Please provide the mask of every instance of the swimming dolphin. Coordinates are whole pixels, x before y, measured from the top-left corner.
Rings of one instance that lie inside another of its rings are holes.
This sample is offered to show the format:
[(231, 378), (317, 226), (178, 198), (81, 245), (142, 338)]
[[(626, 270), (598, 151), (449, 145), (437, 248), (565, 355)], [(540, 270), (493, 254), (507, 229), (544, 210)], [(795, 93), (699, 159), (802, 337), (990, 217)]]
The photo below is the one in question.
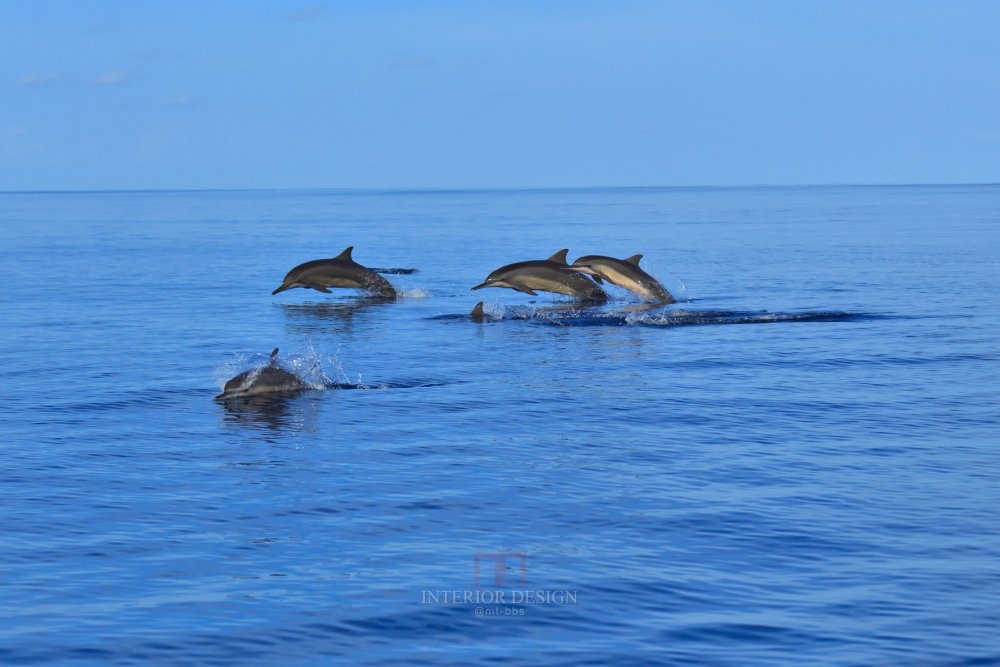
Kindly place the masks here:
[(329, 288), (351, 288), (364, 289), (371, 293), (391, 297), (396, 296), (396, 292), (390, 283), (377, 273), (355, 262), (351, 257), (353, 246), (347, 248), (335, 258), (309, 261), (293, 268), (285, 277), (281, 285), (273, 291), (272, 295), (294, 288), (310, 288), (325, 293), (330, 293)]
[(278, 347), (271, 352), (268, 364), (262, 368), (245, 371), (226, 382), (222, 393), (216, 396), (214, 400), (222, 400), (277, 393), (293, 393), (311, 388), (294, 374), (281, 368), (277, 361)]
[(485, 316), (484, 309), (484, 302), (480, 301), (476, 305), (473, 309), (470, 315), (472, 320), (478, 322), (482, 322)]
[(594, 255), (579, 257), (568, 269), (592, 276), (598, 283), (602, 283), (602, 279), (632, 292), (646, 300), (666, 304), (676, 303), (676, 299), (654, 278), (638, 266), (643, 255), (637, 254), (624, 260), (621, 260), (606, 256)]
[(562, 249), (546, 260), (525, 261), (506, 265), (491, 273), (483, 283), (471, 288), (477, 290), (486, 287), (495, 287), (508, 288), (534, 296), (538, 295), (535, 290), (551, 292), (567, 295), (583, 301), (603, 302), (607, 300), (607, 296), (603, 290), (591, 280), (579, 274), (568, 270), (566, 258), (569, 249)]

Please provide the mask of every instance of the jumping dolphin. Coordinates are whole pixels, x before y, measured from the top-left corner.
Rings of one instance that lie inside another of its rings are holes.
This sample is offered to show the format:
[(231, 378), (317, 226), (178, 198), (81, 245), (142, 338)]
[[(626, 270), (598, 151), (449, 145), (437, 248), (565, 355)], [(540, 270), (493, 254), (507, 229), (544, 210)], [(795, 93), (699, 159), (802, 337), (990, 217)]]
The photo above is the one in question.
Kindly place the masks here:
[(335, 258), (309, 261), (293, 268), (285, 277), (281, 285), (273, 291), (272, 295), (294, 288), (310, 288), (325, 293), (330, 293), (329, 288), (358, 288), (382, 296), (392, 297), (396, 296), (395, 290), (390, 283), (377, 273), (355, 262), (351, 257), (353, 246), (347, 248)]
[(226, 382), (223, 392), (214, 398), (220, 400), (276, 393), (293, 393), (311, 388), (294, 374), (281, 368), (277, 361), (278, 347), (271, 352), (268, 364), (262, 368), (245, 371)]
[(604, 279), (611, 283), (630, 291), (648, 301), (670, 304), (676, 303), (676, 299), (654, 278), (638, 266), (643, 255), (637, 254), (624, 260), (621, 260), (606, 256), (594, 255), (579, 257), (568, 269), (592, 276), (599, 284)]
[(602, 302), (607, 300), (607, 296), (601, 288), (589, 279), (577, 273), (570, 271), (566, 260), (568, 249), (562, 249), (546, 260), (524, 261), (503, 266), (490, 274), (485, 281), (471, 289), (476, 290), (486, 287), (496, 287), (509, 288), (536, 297), (536, 290), (558, 293), (570, 296), (582, 301)]

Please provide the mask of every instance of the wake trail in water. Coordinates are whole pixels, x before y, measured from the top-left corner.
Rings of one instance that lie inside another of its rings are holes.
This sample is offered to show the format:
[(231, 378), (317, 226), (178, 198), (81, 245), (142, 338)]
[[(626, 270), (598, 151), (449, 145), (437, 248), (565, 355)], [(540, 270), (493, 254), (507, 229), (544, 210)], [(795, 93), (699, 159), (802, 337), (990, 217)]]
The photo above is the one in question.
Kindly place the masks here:
[(450, 383), (440, 381), (416, 379), (391, 382), (369, 384), (363, 383), (344, 383), (338, 382), (328, 383), (324, 388), (332, 390), (373, 390), (404, 389), (426, 387), (435, 387), (444, 386)]
[[(854, 314), (837, 311), (814, 311), (787, 313), (724, 311), (676, 310), (654, 314), (641, 312), (591, 314), (587, 313), (565, 314), (551, 314), (540, 317), (532, 316), (525, 318), (534, 320), (541, 324), (556, 326), (623, 326), (668, 327), (706, 325), (751, 324), (762, 324), (788, 322), (825, 322), (846, 320), (858, 317)], [(511, 319), (521, 319), (517, 314)]]
[[(813, 311), (791, 312), (706, 310), (681, 309), (655, 312), (644, 310), (605, 312), (574, 308), (553, 309), (544, 307), (518, 306), (507, 308), (484, 308), (483, 322), (494, 322), (506, 320), (531, 322), (543, 325), (566, 327), (594, 327), (633, 326), (665, 328), (683, 326), (745, 324), (764, 324), (790, 322), (826, 322), (855, 320), (874, 317), (873, 315), (838, 311)], [(443, 315), (432, 318), (442, 320), (471, 320), (470, 315)]]
[(408, 275), (418, 273), (420, 269), (414, 268), (370, 268), (370, 270), (376, 273), (390, 275)]
[[(307, 351), (301, 354), (279, 355), (277, 365), (297, 376), (311, 390), (377, 390), (443, 386), (447, 383), (432, 379), (410, 379), (391, 382), (366, 383), (362, 378), (361, 373), (357, 374), (356, 381), (349, 377), (338, 355), (319, 353), (310, 343)], [(228, 361), (216, 367), (214, 374), (216, 383), (221, 389), (229, 378), (248, 370), (250, 374), (243, 385), (249, 385), (271, 362), (270, 356), (262, 353), (251, 354), (237, 353)]]

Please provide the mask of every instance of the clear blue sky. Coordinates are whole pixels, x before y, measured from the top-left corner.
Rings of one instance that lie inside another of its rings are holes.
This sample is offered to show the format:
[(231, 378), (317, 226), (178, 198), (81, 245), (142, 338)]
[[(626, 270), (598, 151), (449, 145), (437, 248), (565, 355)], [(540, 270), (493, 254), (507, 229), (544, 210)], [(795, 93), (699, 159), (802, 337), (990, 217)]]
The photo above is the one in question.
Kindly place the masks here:
[(454, 187), (964, 182), (1000, 182), (1000, 2), (985, 0), (754, 1), (510, 0), (342, 0), (316, 4), (249, 0), (197, 2), (0, 0), (0, 190), (47, 189), (267, 187)]

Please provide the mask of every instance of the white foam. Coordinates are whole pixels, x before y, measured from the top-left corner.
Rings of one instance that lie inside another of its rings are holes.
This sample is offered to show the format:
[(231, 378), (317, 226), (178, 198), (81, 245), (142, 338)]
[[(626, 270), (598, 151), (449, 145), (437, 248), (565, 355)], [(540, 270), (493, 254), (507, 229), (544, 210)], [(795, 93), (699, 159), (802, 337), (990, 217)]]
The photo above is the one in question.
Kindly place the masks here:
[(484, 301), (483, 304), (483, 313), (486, 318), (494, 320), (500, 320), (504, 318), (506, 310), (498, 298), (497, 300), (488, 302)]
[(410, 289), (398, 290), (397, 292), (398, 296), (405, 298), (428, 298), (432, 296), (431, 292), (422, 288), (408, 288)]
[[(310, 341), (307, 351), (297, 354), (284, 354), (279, 351), (278, 360), (279, 366), (294, 374), (305, 384), (313, 389), (322, 389), (332, 382), (347, 383), (347, 376), (337, 354), (324, 355), (315, 350)], [(247, 370), (253, 370), (244, 386), (250, 383), (270, 361), (270, 353), (235, 353), (232, 358), (215, 367), (213, 375), (217, 384), (221, 389), (229, 379)]]
[(220, 390), (224, 388), (225, 384), (231, 379), (240, 373), (251, 368), (263, 367), (267, 360), (258, 359), (262, 355), (243, 353), (236, 353), (228, 360), (216, 366), (213, 370), (213, 377), (216, 384)]

